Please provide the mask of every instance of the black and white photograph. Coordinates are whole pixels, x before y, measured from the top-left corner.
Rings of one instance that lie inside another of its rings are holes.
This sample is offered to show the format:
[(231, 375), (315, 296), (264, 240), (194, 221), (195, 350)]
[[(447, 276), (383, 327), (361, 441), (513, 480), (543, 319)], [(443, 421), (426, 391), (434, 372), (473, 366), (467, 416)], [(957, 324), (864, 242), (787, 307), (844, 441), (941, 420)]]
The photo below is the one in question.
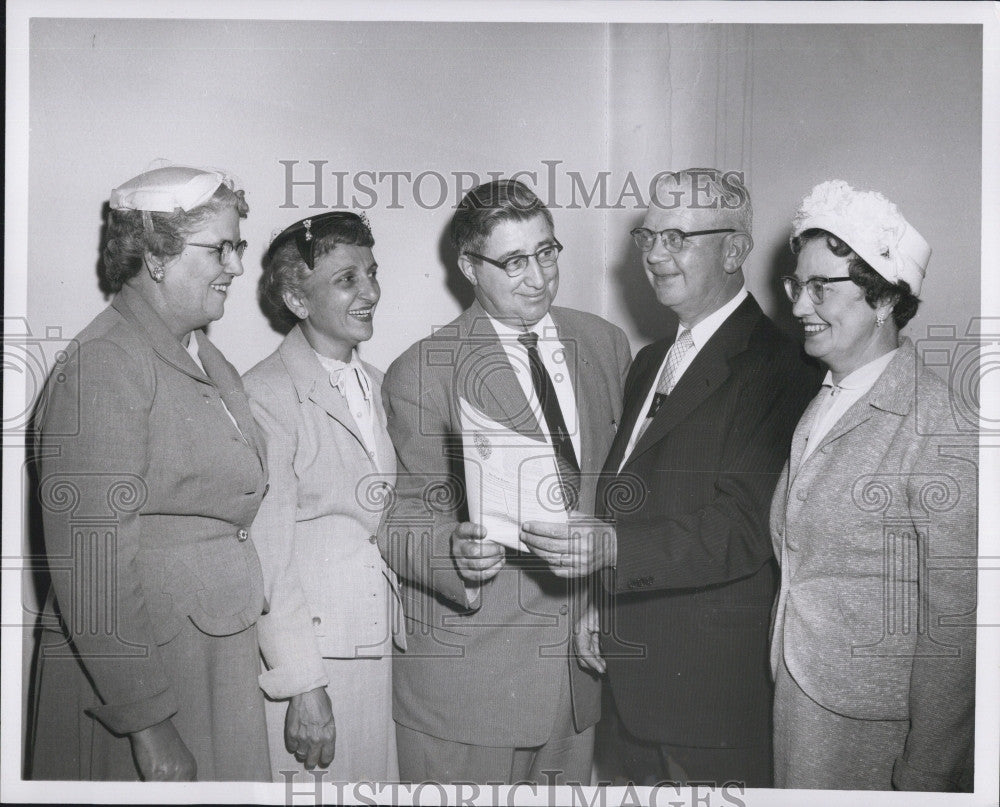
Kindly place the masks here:
[(7, 6), (0, 777), (5, 801), (31, 803), (194, 803), (756, 807), (760, 805), (996, 805), (1000, 796), (1000, 500), (995, 496), (1000, 458), (1000, 3), (992, 2), (672, 2), (668, 0), (405, 2), (177, 0), (106, 3), (16, 0)]

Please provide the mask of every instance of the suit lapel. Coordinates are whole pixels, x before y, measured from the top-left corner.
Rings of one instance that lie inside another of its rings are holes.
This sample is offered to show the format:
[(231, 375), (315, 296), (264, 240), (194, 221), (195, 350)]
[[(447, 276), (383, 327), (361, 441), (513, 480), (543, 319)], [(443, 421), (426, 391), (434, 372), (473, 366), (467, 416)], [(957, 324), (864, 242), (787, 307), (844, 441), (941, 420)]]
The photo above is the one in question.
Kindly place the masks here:
[(126, 284), (116, 295), (111, 305), (134, 326), (147, 335), (153, 351), (164, 361), (179, 371), (202, 383), (211, 383), (209, 379), (187, 352), (179, 340), (169, 329), (157, 313), (138, 292)]
[(801, 465), (803, 456), (807, 445), (808, 436), (818, 412), (822, 405), (824, 395), (830, 395), (825, 387), (813, 398), (796, 427), (793, 436), (790, 452), (789, 479), (794, 480)]
[[(748, 296), (723, 323), (699, 351), (670, 394), (626, 461), (624, 468), (661, 440), (721, 386), (731, 374), (729, 361), (746, 348), (750, 332), (763, 314), (759, 306), (752, 296)], [(647, 395), (649, 390), (648, 384), (645, 388)]]
[(651, 347), (643, 356), (644, 366), (636, 371), (631, 394), (627, 396), (620, 424), (604, 467), (604, 473), (617, 474), (618, 470), (637, 421), (642, 414), (643, 406), (651, 388), (656, 382), (661, 364), (670, 345), (665, 339)]
[(337, 421), (355, 437), (362, 446), (364, 445), (344, 396), (331, 384), (329, 376), (315, 354), (298, 325), (289, 332), (279, 348), (279, 353), (293, 381), (300, 401), (309, 400)]
[(506, 351), (484, 309), (476, 302), (466, 313), (467, 318), (459, 330), (459, 346), (456, 367), (460, 369), (456, 376), (456, 394), (497, 423), (518, 433), (544, 441), (544, 436), (508, 358)]
[(199, 329), (191, 335), (197, 340), (199, 357), (209, 378), (219, 391), (220, 396), (242, 435), (249, 445), (261, 456), (262, 446), (258, 436), (256, 423), (253, 417), (239, 377), (221, 353), (209, 340), (205, 332)]

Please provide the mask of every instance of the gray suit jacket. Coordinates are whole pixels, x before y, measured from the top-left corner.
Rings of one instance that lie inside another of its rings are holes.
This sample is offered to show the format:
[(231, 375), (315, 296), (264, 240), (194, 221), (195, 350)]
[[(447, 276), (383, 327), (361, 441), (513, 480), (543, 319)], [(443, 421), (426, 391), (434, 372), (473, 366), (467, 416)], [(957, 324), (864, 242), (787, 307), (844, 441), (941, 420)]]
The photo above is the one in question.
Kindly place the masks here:
[[(223, 637), (254, 625), (264, 605), (260, 565), (248, 530), (265, 491), (266, 471), (262, 444), (237, 372), (200, 330), (195, 332), (204, 373), (139, 293), (125, 285), (108, 308), (77, 336), (78, 348), (51, 381), (47, 405), (41, 415), (41, 498), (44, 514), (46, 550), (59, 611), (103, 706), (93, 712), (114, 733), (135, 732), (170, 717), (186, 697), (169, 682), (158, 648), (176, 636), (190, 619), (204, 634)], [(243, 706), (242, 694), (220, 691), (214, 695)]]
[[(478, 302), (451, 323), (410, 348), (388, 368), (383, 389), (389, 428), (399, 459), (398, 497), (380, 533), (389, 562), (400, 576), (407, 627), (407, 652), (397, 657), (394, 668), (394, 717), (402, 724), (439, 738), (480, 745), (533, 747), (547, 741), (554, 722), (560, 687), (570, 669), (575, 723), (578, 729), (593, 725), (599, 717), (599, 680), (581, 670), (571, 655), (570, 584), (555, 577), (532, 556), (509, 552), (505, 568), (482, 587), (480, 599), (469, 607), (465, 587), (452, 559), (449, 538), (458, 523), (467, 519), (458, 398), (465, 398), (499, 424), (537, 438), (541, 450), (549, 450), (493, 327)], [(630, 355), (625, 333), (596, 316), (555, 307), (550, 311), (566, 350), (566, 361), (576, 394), (580, 428), (582, 484), (580, 510), (593, 513), (596, 481), (620, 418), (622, 386)]]
[(852, 406), (804, 461), (802, 457), (819, 399), (806, 410), (794, 434), (791, 455), (776, 488), (771, 511), (772, 541), (781, 565), (781, 585), (773, 627), (771, 653), (772, 673), (783, 660), (796, 682), (811, 698), (834, 712), (858, 719), (911, 721), (906, 747), (895, 768), (894, 784), (902, 789), (953, 789), (970, 765), (974, 723), (975, 621), (977, 534), (977, 461), (975, 437), (957, 433), (946, 384), (919, 365), (913, 343), (906, 339), (870, 392)]

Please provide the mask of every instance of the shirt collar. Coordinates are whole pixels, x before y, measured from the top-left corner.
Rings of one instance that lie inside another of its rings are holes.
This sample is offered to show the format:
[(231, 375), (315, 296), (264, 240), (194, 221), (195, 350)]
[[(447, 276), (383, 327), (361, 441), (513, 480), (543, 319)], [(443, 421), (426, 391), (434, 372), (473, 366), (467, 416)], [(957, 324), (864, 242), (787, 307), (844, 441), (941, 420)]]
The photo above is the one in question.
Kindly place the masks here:
[[(542, 338), (551, 339), (559, 334), (550, 313), (547, 312), (538, 322), (525, 330), (538, 334)], [(513, 328), (487, 313), (488, 318), (502, 342), (515, 341), (525, 331)]]
[(346, 379), (349, 375), (343, 371), (349, 368), (357, 371), (358, 382), (361, 386), (363, 392), (367, 394), (368, 378), (356, 349), (353, 349), (349, 362), (345, 362), (335, 358), (325, 356), (317, 352), (313, 351), (323, 368), (330, 375), (330, 383), (344, 395), (346, 395)]
[[(749, 295), (744, 283), (735, 296), (721, 307), (706, 317), (690, 329), (693, 343), (696, 349), (700, 350), (728, 318)], [(677, 336), (684, 330), (683, 325), (678, 324)]]
[(828, 370), (823, 382), (823, 386), (838, 387), (845, 390), (866, 390), (871, 388), (897, 353), (897, 348), (856, 369), (842, 379), (838, 384), (834, 384), (832, 377), (832, 372)]

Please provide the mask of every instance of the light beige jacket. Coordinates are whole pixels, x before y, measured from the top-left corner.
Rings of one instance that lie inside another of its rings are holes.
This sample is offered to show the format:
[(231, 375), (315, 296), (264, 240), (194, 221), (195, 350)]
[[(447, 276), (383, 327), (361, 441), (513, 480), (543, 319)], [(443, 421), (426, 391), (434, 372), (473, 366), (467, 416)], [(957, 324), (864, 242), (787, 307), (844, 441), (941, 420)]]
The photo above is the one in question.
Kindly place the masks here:
[(276, 351), (245, 374), (244, 380), (252, 411), (266, 440), (270, 485), (252, 528), (264, 572), (268, 611), (258, 624), (261, 650), (269, 670), (261, 675), (261, 686), (270, 697), (284, 698), (327, 683), (321, 659), (391, 654), (393, 626), (401, 624), (395, 576), (384, 563), (375, 539), (383, 507), (383, 497), (391, 494), (396, 468), (395, 454), (385, 428), (385, 415), (381, 401), (381, 372), (365, 363), (373, 385), (377, 462), (368, 454), (342, 394), (335, 388), (298, 326), (294, 327)]
[(774, 493), (770, 522), (775, 554), (781, 565), (781, 584), (772, 635), (771, 666), (774, 674), (783, 660), (798, 685), (815, 701), (833, 711), (852, 718), (911, 721), (905, 751), (895, 767), (894, 785), (903, 789), (946, 789), (954, 786), (971, 757), (974, 720), (975, 626), (977, 533), (977, 459), (975, 434), (961, 433), (953, 416), (948, 385), (920, 365), (912, 342), (907, 338), (871, 390), (850, 408), (806, 459), (802, 459), (819, 398), (806, 410), (794, 434), (790, 457)]

